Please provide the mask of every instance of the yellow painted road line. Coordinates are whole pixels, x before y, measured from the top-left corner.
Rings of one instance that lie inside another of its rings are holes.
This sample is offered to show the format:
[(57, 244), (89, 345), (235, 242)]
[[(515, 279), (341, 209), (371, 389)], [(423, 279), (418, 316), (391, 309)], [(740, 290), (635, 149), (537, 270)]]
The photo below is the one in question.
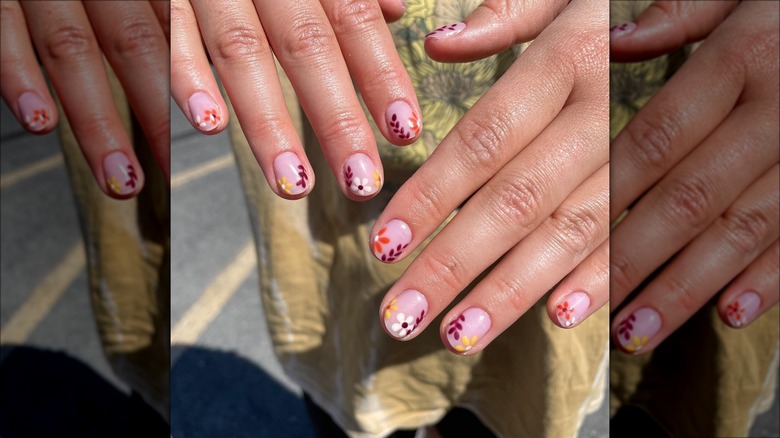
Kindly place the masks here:
[(0, 176), (0, 189), (5, 189), (23, 180), (34, 176), (38, 174), (55, 168), (63, 164), (63, 158), (61, 154), (56, 154), (56, 155), (40, 160), (18, 170), (12, 171), (4, 175)]
[(253, 241), (249, 240), (241, 249), (233, 260), (221, 271), (205, 289), (195, 303), (190, 307), (176, 324), (171, 333), (171, 344), (194, 344), (217, 316), (239, 288), (251, 274), (257, 265), (256, 254)]
[(30, 335), (50, 312), (53, 307), (87, 264), (83, 245), (81, 241), (72, 247), (60, 263), (51, 271), (44, 278), (37, 286), (29, 297), (0, 330), (0, 344), (24, 344)]
[(180, 188), (190, 182), (214, 172), (227, 168), (234, 164), (234, 156), (231, 152), (206, 162), (202, 164), (187, 170), (179, 172), (175, 175), (172, 176), (170, 184), (172, 189)]

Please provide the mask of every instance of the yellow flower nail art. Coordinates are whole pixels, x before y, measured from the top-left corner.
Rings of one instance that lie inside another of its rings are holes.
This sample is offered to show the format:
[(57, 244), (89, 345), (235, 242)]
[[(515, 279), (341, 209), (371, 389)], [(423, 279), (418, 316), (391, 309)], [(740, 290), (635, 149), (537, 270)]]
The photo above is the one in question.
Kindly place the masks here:
[(473, 336), (470, 338), (466, 336), (462, 336), (461, 341), (462, 345), (456, 345), (455, 347), (456, 351), (461, 352), (465, 352), (471, 350), (477, 341), (477, 336)]
[(120, 184), (114, 176), (111, 176), (108, 180), (107, 178), (107, 183), (109, 187), (113, 192), (117, 194), (121, 194), (121, 186)]
[(381, 179), (380, 175), (378, 171), (375, 171), (373, 175), (374, 180), (374, 184), (376, 187), (380, 187), (381, 183)]
[(291, 194), (292, 182), (287, 182), (287, 178), (288, 177), (284, 176), (282, 178), (277, 181), (281, 189), (287, 194)]
[(391, 311), (396, 311), (400, 308), (396, 305), (397, 299), (394, 299), (386, 306), (385, 311), (385, 319), (389, 319), (391, 316)]
[(636, 352), (640, 350), (647, 344), (648, 340), (648, 336), (644, 336), (640, 337), (635, 335), (632, 339), (632, 344), (629, 344), (624, 347), (626, 351), (631, 352)]

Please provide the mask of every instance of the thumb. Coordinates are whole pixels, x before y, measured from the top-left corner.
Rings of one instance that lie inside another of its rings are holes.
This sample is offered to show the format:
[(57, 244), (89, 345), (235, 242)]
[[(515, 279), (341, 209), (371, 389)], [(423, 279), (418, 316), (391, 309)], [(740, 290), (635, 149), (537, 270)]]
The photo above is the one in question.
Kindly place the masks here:
[(701, 40), (710, 34), (738, 5), (739, 1), (704, 1), (700, 2), (674, 1), (657, 1), (652, 4), (633, 21), (613, 25), (610, 29), (610, 44), (611, 60), (619, 62), (633, 62), (647, 60), (673, 51), (689, 43)]

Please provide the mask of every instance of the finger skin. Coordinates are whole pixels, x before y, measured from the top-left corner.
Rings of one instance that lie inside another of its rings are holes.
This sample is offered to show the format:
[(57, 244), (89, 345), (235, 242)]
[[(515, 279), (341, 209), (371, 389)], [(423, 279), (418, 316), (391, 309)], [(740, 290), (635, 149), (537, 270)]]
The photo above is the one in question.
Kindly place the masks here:
[(287, 110), (272, 52), (255, 9), (251, 2), (237, 2), (229, 0), (200, 0), (192, 3), (207, 47), (240, 122), (243, 131), (271, 189), (279, 196), (290, 199), (296, 199), (306, 196), (314, 187), (314, 176), (295, 128)]
[(332, 171), (338, 180), (341, 190), (350, 200), (361, 201), (371, 199), (381, 190), (384, 180), (384, 174), (376, 147), (376, 141), (365, 114), (359, 102), (339, 45), (327, 16), (319, 3), (307, 1), (289, 3), (279, 2), (255, 1), (255, 6), (275, 55), (287, 74), (299, 98), (301, 106), (310, 122)]
[[(749, 187), (712, 225), (682, 250), (644, 290), (616, 315), (613, 327), (613, 340), (623, 351), (634, 354), (643, 354), (653, 349), (701, 308), (723, 287), (756, 259), (780, 235), (780, 197), (776, 191), (780, 180), (780, 167), (775, 164), (774, 168)], [(649, 319), (658, 316), (661, 325), (649, 324)]]
[(162, 29), (149, 2), (116, 2), (86, 1), (84, 5), (103, 53), (107, 58), (122, 85), (129, 102), (150, 145), (157, 162), (167, 179), (170, 172), (170, 81), (170, 58), (168, 44)]
[(229, 113), (216, 81), (205, 53), (197, 20), (189, 0), (171, 0), (170, 17), (172, 35), (171, 44), (171, 92), (172, 96), (183, 113), (197, 131), (207, 135), (215, 135), (225, 129), (229, 120)]
[(167, 41), (170, 43), (170, 16), (171, 2), (168, 0), (151, 0), (149, 2), (153, 9), (159, 23), (165, 35)]
[(377, 126), (387, 140), (396, 145), (408, 145), (417, 140), (422, 132), (422, 115), (409, 75), (399, 57), (392, 37), (378, 5), (370, 1), (320, 0), (333, 28), (342, 53), (346, 54), (345, 59), (352, 78), (356, 83), (363, 99)]
[(676, 50), (686, 44), (698, 41), (706, 37), (739, 5), (739, 1), (655, 1), (635, 21), (628, 23), (615, 23), (610, 29), (611, 42), (610, 47), (611, 60), (619, 62), (635, 62), (650, 59)]
[(31, 133), (38, 134), (48, 133), (56, 126), (58, 119), (56, 108), (36, 59), (26, 24), (24, 14), (18, 2), (14, 1), (2, 1), (0, 5), (0, 91), (7, 105), (22, 126)]
[(552, 322), (562, 328), (569, 329), (577, 326), (609, 301), (609, 239), (606, 240), (563, 280), (550, 295), (547, 302), (547, 312)]
[(749, 325), (772, 307), (778, 303), (780, 286), (780, 241), (775, 241), (765, 252), (736, 278), (723, 293), (718, 301), (719, 314), (723, 322), (732, 328), (742, 328)]
[(55, 88), (83, 153), (100, 187), (110, 196), (120, 200), (135, 196), (143, 187), (144, 175), (114, 105), (100, 51), (83, 6), (80, 2), (49, 2), (27, 1), (22, 3), (34, 43)]

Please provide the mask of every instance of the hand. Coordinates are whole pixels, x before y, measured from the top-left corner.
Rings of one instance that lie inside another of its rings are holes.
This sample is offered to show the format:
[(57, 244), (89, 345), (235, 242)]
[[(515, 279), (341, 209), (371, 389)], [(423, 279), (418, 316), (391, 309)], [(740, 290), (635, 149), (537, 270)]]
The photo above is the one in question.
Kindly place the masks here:
[(112, 197), (122, 199), (136, 196), (144, 185), (144, 175), (116, 109), (101, 55), (106, 57), (122, 85), (159, 164), (167, 177), (169, 166), (169, 104), (166, 97), (169, 92), (169, 52), (163, 23), (167, 22), (168, 2), (99, 2), (1, 1), (0, 6), (0, 20), (2, 24), (0, 67), (0, 86), (3, 98), (19, 122), (30, 132), (40, 134), (50, 132), (58, 122), (56, 107), (35, 56), (37, 52), (49, 76), (87, 161), (101, 189)]
[(231, 100), (246, 137), (270, 187), (281, 197), (295, 199), (306, 196), (313, 188), (315, 177), (287, 110), (274, 60), (275, 56), (288, 76), (345, 195), (354, 200), (371, 199), (381, 188), (384, 177), (372, 131), (355, 92), (354, 80), (380, 131), (392, 143), (405, 146), (416, 140), (421, 130), (420, 111), (411, 82), (399, 57), (383, 17), (398, 18), (403, 12), (403, 3), (398, 0), (360, 1), (324, 0), (278, 1), (221, 0), (172, 0), (171, 21), (174, 36), (172, 58), (172, 95), (194, 127), (207, 134), (219, 133), (226, 126), (228, 113), (201, 43), (201, 37)]
[(488, 0), (461, 23), (445, 26), (426, 37), (426, 51), (435, 60), (448, 62), (472, 60), (502, 51), (514, 44), (535, 39), (529, 47), (456, 125), (426, 162), (399, 190), (372, 228), (372, 252), (383, 262), (399, 261), (431, 235), (449, 215), (465, 202), (459, 212), (416, 258), (383, 299), (380, 317), (390, 335), (403, 340), (413, 339), (478, 276), (497, 264), (444, 318), (439, 332), (446, 346), (455, 353), (474, 354), (485, 347), (558, 283), (548, 300), (547, 311), (553, 322), (564, 328), (574, 327), (608, 301), (608, 43), (607, 28), (608, 1), (586, 0), (543, 2), (512, 2)]
[[(636, 61), (673, 51), (684, 44), (705, 39), (695, 53), (627, 125), (612, 144), (612, 221), (633, 205), (626, 217), (613, 229), (611, 307), (623, 306), (616, 315), (612, 333), (617, 345), (628, 353), (650, 352), (722, 289), (717, 305), (723, 321), (733, 327), (743, 327), (778, 302), (778, 233), (780, 168), (778, 164), (778, 21), (780, 6), (777, 2), (656, 2), (632, 23), (617, 25), (612, 29), (612, 60)], [(628, 297), (645, 280), (647, 284), (636, 296)], [(663, 266), (655, 277), (650, 275)]]

